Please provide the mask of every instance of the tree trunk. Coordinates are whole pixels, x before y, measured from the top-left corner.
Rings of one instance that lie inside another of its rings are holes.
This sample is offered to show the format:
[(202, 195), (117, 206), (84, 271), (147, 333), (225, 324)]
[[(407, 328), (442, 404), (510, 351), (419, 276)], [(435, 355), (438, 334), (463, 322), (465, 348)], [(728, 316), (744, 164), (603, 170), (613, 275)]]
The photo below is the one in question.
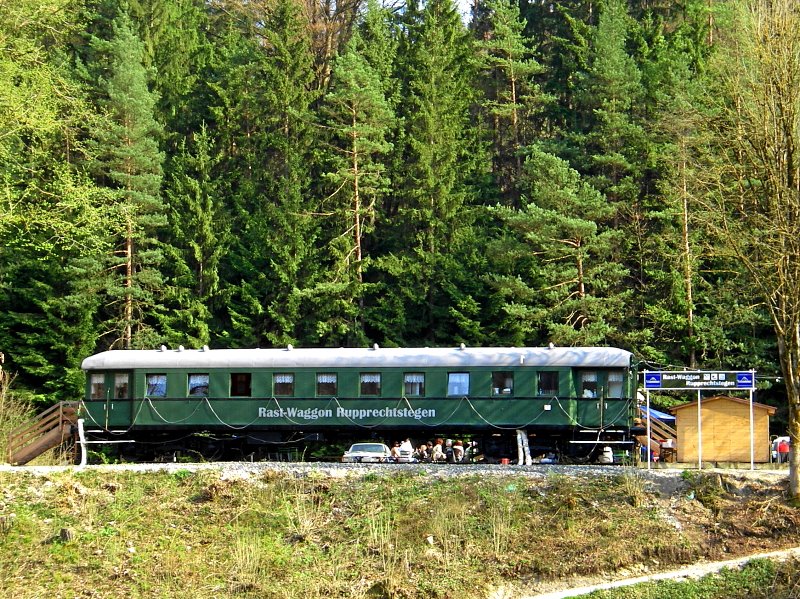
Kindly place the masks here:
[(129, 215), (126, 228), (125, 271), (125, 297), (123, 347), (130, 350), (132, 344), (133, 298), (132, 294), (133, 286), (133, 223)]

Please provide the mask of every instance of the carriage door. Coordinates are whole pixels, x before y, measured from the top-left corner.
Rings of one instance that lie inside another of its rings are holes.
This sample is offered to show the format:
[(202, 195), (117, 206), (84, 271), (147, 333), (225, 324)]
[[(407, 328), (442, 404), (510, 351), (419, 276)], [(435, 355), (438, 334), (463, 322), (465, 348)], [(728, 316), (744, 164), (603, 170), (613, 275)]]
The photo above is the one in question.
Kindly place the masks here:
[(598, 383), (598, 372), (594, 370), (577, 370), (577, 382), (578, 422), (580, 426), (588, 428), (598, 428), (603, 426), (605, 405)]
[(111, 428), (130, 425), (132, 416), (131, 411), (132, 407), (131, 396), (131, 372), (114, 372), (109, 375), (112, 379), (106, 399), (106, 426)]

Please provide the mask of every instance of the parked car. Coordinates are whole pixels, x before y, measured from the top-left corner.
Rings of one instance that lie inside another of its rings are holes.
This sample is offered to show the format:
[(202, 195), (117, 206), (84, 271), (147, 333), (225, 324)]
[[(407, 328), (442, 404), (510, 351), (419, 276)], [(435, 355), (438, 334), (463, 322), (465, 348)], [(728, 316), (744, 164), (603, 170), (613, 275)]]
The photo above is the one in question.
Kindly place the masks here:
[(350, 449), (345, 451), (341, 459), (342, 462), (359, 463), (381, 463), (390, 461), (391, 453), (387, 445), (381, 443), (365, 442), (351, 445)]

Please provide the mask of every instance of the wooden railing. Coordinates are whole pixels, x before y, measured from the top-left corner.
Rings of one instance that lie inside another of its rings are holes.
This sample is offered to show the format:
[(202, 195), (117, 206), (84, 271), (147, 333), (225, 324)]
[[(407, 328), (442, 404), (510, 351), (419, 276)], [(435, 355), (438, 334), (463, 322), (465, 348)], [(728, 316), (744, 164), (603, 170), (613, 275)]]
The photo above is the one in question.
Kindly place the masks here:
[(78, 408), (76, 403), (68, 402), (60, 402), (39, 415), (36, 419), (17, 429), (10, 434), (8, 444), (8, 462), (13, 465), (24, 465), (51, 448), (56, 447), (73, 438), (74, 434), (74, 426), (77, 421)]
[(670, 439), (675, 440), (677, 437), (677, 431), (673, 428), (662, 421), (652, 417), (650, 418), (651, 438), (663, 440), (668, 440)]

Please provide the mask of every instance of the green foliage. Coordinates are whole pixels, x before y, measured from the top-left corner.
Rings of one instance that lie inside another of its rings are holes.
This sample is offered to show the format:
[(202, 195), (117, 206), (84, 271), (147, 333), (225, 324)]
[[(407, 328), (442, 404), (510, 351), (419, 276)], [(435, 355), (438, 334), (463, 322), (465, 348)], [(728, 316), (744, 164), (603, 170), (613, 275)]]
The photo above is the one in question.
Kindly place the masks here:
[[(507, 326), (524, 334), (537, 336), (536, 342), (551, 341), (560, 345), (591, 345), (607, 343), (619, 335), (617, 331), (622, 319), (624, 295), (613, 295), (625, 272), (611, 259), (619, 242), (616, 232), (602, 229), (602, 224), (613, 210), (599, 193), (581, 179), (578, 173), (557, 157), (532, 147), (526, 159), (522, 186), (524, 209), (497, 208), (497, 214), (515, 235), (514, 241), (508, 234), (502, 241), (493, 244), (490, 249), (500, 262), (495, 272), (506, 270), (503, 277), (494, 278), (494, 283), (504, 297)], [(524, 316), (531, 320), (522, 323), (518, 319)], [(526, 281), (534, 281), (536, 286), (529, 286)], [(519, 310), (527, 304), (527, 311)]]
[(204, 124), (197, 135), (183, 143), (181, 153), (174, 158), (170, 166), (171, 176), (166, 192), (169, 208), (170, 243), (165, 247), (167, 282), (166, 312), (159, 317), (166, 341), (173, 345), (194, 345), (199, 347), (210, 342), (211, 308), (220, 291), (219, 265), (231, 241), (229, 228), (214, 175), (216, 163), (209, 133)]
[[(724, 110), (762, 106), (751, 102), (726, 105), (719, 82), (754, 62), (735, 57), (755, 39), (790, 41), (789, 36), (748, 36), (729, 17), (733, 4), (695, 0), (680, 3), (571, 0), (567, 2), (485, 0), (477, 4), (468, 27), (451, 0), (412, 1), (401, 11), (341, 2), (305, 13), (297, 3), (183, 0), (21, 0), (0, 5), (0, 342), (21, 393), (47, 401), (74, 398), (81, 385), (80, 359), (98, 348), (158, 345), (340, 345), (565, 344), (619, 344), (656, 367), (691, 366), (778, 372), (777, 345), (766, 307), (743, 266), (766, 247), (756, 238), (733, 257), (705, 227), (720, 211), (701, 208), (719, 191), (760, 190), (769, 173), (750, 176), (728, 142), (739, 135)], [(754, 83), (733, 86), (740, 91), (773, 89), (753, 70)], [(768, 114), (794, 114), (789, 104), (782, 111), (754, 110), (742, 127)], [(713, 150), (708, 123), (725, 130)], [(755, 228), (767, 240), (775, 231), (772, 220)], [(740, 168), (719, 169), (725, 156)], [(779, 399), (783, 386), (768, 391)]]
[(492, 131), (492, 171), (505, 203), (518, 206), (519, 194), (518, 184), (522, 174), (522, 148), (531, 143), (536, 132), (536, 118), (546, 100), (539, 90), (534, 80), (543, 70), (533, 57), (530, 42), (523, 34), (524, 25), (517, 3), (510, 3), (505, 0), (487, 0), (480, 8), (486, 13), (485, 22), (472, 23), (483, 37), (477, 43), (481, 75), (486, 89), (482, 107), (486, 114), (487, 128)]
[[(223, 284), (227, 286), (225, 315), (230, 327), (225, 332), (225, 342), (232, 345), (270, 344), (279, 345), (313, 338), (314, 318), (306, 318), (313, 307), (305, 303), (301, 293), (313, 287), (319, 275), (319, 264), (315, 255), (319, 229), (318, 202), (310, 195), (311, 173), (315, 165), (313, 127), (315, 116), (310, 109), (316, 95), (312, 89), (313, 73), (310, 41), (297, 5), (288, 1), (281, 1), (257, 15), (240, 14), (242, 30), (230, 29), (225, 36), (219, 78), (212, 86), (217, 97), (212, 112), (221, 126), (221, 146), (227, 150), (219, 166), (226, 174), (220, 191), (226, 195), (232, 215), (231, 226), (236, 236), (226, 263), (221, 266), (226, 274)], [(246, 36), (255, 30), (263, 39)]]
[(99, 54), (105, 55), (108, 67), (97, 84), (103, 96), (100, 102), (107, 115), (95, 132), (95, 169), (98, 182), (113, 190), (112, 199), (118, 218), (109, 225), (116, 240), (114, 253), (108, 258), (109, 276), (103, 281), (109, 320), (106, 341), (109, 346), (129, 347), (145, 347), (160, 341), (160, 334), (153, 329), (155, 314), (161, 310), (163, 292), (161, 266), (163, 255), (158, 234), (165, 224), (161, 191), (163, 155), (159, 149), (160, 126), (154, 119), (155, 95), (147, 88), (148, 73), (142, 63), (143, 45), (134, 32), (129, 17), (123, 13), (113, 21), (111, 40), (94, 39), (94, 45)]
[(595, 592), (586, 596), (595, 599), (608, 599), (623, 598), (644, 599), (654, 597), (669, 599), (721, 599), (725, 598), (744, 599), (790, 598), (793, 592), (792, 587), (797, 584), (796, 571), (791, 571), (796, 565), (775, 563), (765, 559), (756, 559), (746, 563), (741, 569), (724, 569), (718, 573), (708, 575), (696, 580), (678, 581), (665, 581), (628, 586), (623, 589)]
[[(460, 254), (459, 237), (465, 234), (474, 218), (468, 204), (481, 155), (478, 130), (470, 125), (470, 107), (473, 96), (474, 72), (472, 42), (458, 14), (455, 4), (449, 0), (429, 1), (421, 10), (416, 4), (410, 5), (404, 17), (404, 32), (399, 49), (397, 71), (405, 101), (400, 107), (401, 130), (395, 144), (396, 159), (393, 177), (395, 188), (385, 208), (385, 218), (380, 220), (375, 234), (387, 251), (376, 262), (380, 280), (370, 313), (371, 324), (388, 343), (446, 343), (453, 339), (454, 324), (449, 307), (453, 304), (450, 283), (460, 278), (464, 260)], [(397, 298), (387, 296), (388, 289), (399, 291)]]

